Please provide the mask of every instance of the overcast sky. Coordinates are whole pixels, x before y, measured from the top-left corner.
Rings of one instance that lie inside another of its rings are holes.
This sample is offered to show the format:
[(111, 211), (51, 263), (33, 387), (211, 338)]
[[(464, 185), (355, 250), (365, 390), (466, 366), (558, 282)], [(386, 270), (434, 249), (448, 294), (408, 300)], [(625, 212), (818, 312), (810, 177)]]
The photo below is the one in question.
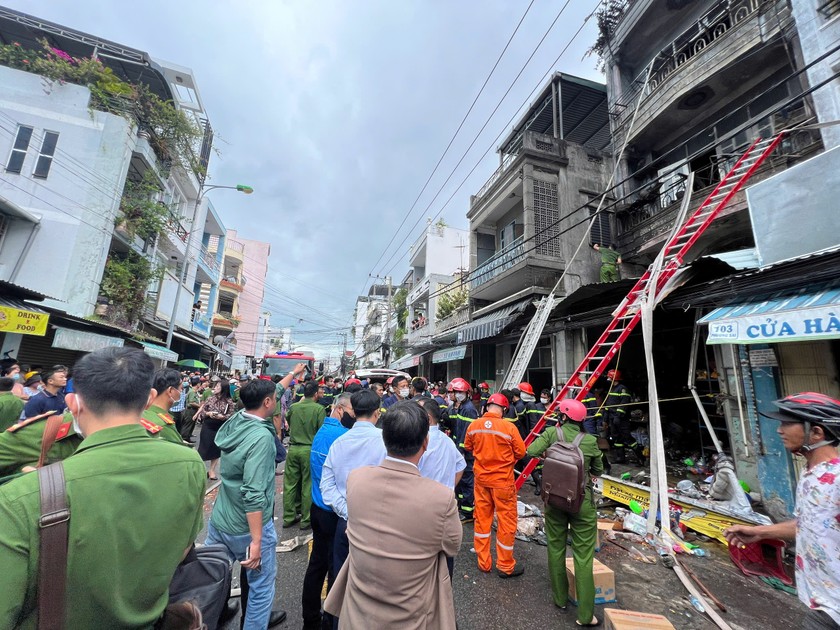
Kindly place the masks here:
[[(247, 1), (147, 0), (141, 4), (101, 0), (4, 0), (10, 7), (136, 48), (193, 70), (221, 152), (210, 163), (211, 184), (249, 183), (256, 191), (251, 197), (221, 190), (210, 194), (227, 227), (237, 229), (241, 236), (272, 243), (265, 304), (275, 326), (294, 326), (294, 342), (326, 351), (339, 338), (331, 330), (350, 324), (355, 298), (372, 273), (382, 275), (391, 268), (396, 283), (406, 273), (408, 249), (430, 217), (441, 211), (447, 224), (465, 229), (469, 195), (477, 191), (498, 164), (495, 141), (550, 68), (600, 81), (593, 57), (581, 59), (596, 37), (593, 17), (556, 66), (550, 66), (598, 1), (572, 0), (436, 202), (427, 207), (565, 3), (555, 0), (535, 0), (522, 26), (431, 183), (396, 240), (398, 244), (418, 217), (421, 221), (395, 255), (393, 246), (374, 269), (374, 265), (412, 204), (527, 7), (530, 0), (427, 0)], [(491, 145), (491, 151), (446, 208), (441, 206)]]

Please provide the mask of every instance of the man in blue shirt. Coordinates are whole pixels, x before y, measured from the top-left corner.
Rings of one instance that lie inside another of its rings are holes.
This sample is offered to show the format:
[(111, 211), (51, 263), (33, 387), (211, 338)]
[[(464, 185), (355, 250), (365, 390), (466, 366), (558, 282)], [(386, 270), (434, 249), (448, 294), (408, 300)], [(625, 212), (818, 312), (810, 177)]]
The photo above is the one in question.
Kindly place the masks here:
[(332, 569), (333, 544), (338, 517), (324, 502), (320, 488), (324, 462), (333, 443), (348, 430), (339, 422), (344, 413), (353, 414), (351, 394), (340, 394), (334, 401), (331, 415), (325, 419), (323, 424), (314, 437), (310, 455), (310, 470), (312, 489), (312, 504), (310, 512), (313, 540), (309, 561), (303, 583), (302, 601), (304, 630), (321, 630), (322, 625), (321, 602), (321, 593), (325, 578), (329, 575), (327, 591), (332, 587), (334, 573)]
[(338, 517), (334, 542), (332, 577), (335, 578), (346, 560), (349, 550), (349, 545), (346, 533), (347, 521), (347, 479), (351, 471), (363, 466), (377, 466), (383, 461), (387, 453), (382, 436), (382, 431), (375, 426), (381, 413), (379, 396), (371, 390), (363, 389), (352, 394), (351, 403), (356, 420), (351, 430), (337, 438), (330, 448), (323, 466), (320, 484), (321, 500), (324, 505), (329, 506)]
[(24, 418), (31, 418), (52, 411), (63, 413), (66, 407), (64, 393), (64, 389), (67, 384), (67, 367), (57, 365), (42, 371), (43, 390), (29, 399), (24, 408)]

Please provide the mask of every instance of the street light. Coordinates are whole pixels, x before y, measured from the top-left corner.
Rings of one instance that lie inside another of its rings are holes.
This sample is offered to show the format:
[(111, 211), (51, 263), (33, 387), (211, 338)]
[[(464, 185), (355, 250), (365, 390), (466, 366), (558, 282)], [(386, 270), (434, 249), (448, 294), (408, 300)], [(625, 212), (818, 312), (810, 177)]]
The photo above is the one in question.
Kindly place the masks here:
[(251, 186), (240, 184), (232, 186), (217, 185), (201, 186), (197, 197), (194, 206), (190, 232), (188, 232), (184, 255), (172, 311), (170, 317), (167, 333), (165, 347), (170, 350), (174, 332), (175, 324), (180, 298), (182, 287), (186, 279), (186, 274), (191, 242), (200, 206), (205, 194), (210, 191), (216, 189), (230, 189), (250, 195), (255, 191)]

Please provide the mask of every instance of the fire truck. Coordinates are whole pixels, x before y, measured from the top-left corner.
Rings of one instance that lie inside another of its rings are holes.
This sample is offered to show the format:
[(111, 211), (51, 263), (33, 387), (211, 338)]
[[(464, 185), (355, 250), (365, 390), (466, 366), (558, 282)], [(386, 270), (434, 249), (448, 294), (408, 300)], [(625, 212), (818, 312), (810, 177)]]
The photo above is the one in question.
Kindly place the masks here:
[(271, 380), (274, 375), (286, 376), (289, 372), (293, 371), (296, 365), (302, 362), (306, 364), (307, 375), (314, 374), (315, 368), (315, 358), (311, 353), (301, 352), (288, 352), (283, 351), (273, 354), (264, 355), (260, 370), (260, 379)]

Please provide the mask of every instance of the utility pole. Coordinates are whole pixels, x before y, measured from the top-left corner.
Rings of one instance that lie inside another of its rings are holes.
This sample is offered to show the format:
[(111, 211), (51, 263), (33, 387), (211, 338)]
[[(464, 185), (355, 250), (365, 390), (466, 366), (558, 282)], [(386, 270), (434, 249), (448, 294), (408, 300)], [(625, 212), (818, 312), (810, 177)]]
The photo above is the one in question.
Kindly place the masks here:
[(387, 276), (386, 279), (388, 290), (387, 312), (385, 336), (386, 340), (385, 353), (384, 351), (385, 368), (390, 363), (391, 351), (390, 326), (390, 320), (393, 306), (392, 297), (392, 280), (391, 276)]

